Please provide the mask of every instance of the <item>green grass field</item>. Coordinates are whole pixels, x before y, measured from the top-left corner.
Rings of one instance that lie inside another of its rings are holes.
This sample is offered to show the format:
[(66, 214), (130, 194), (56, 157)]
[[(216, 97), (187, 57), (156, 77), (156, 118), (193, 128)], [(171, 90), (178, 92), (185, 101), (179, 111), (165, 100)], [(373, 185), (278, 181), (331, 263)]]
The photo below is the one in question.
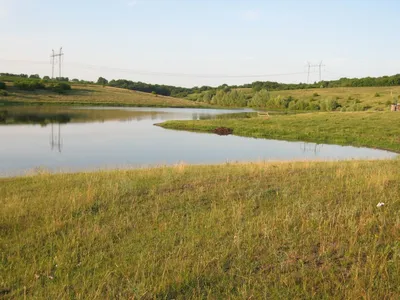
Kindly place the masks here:
[(8, 83), (7, 90), (8, 96), (0, 96), (0, 104), (5, 105), (48, 105), (52, 104), (61, 105), (76, 105), (107, 106), (134, 106), (157, 107), (211, 107), (208, 105), (204, 104), (182, 99), (133, 91), (124, 89), (109, 87), (104, 87), (97, 85), (84, 85), (80, 84), (72, 85), (72, 90), (63, 95), (44, 90), (28, 91), (21, 91), (13, 87), (11, 83)]
[(355, 112), (349, 113), (336, 112), (332, 113), (308, 113), (292, 115), (272, 115), (267, 119), (261, 117), (257, 118), (239, 119), (224, 119), (192, 121), (168, 121), (159, 125), (165, 128), (172, 129), (205, 132), (210, 132), (219, 127), (227, 127), (233, 129), (233, 134), (242, 136), (283, 140), (305, 141), (309, 142), (370, 147), (371, 148), (377, 148), (400, 152), (400, 113), (394, 112)]
[[(376, 110), (381, 111), (390, 110), (389, 102), (393, 103), (393, 98), (400, 96), (400, 86), (395, 86), (393, 87), (361, 87), (339, 88), (326, 88), (312, 89), (296, 90), (274, 91), (271, 92), (271, 97), (278, 97), (276, 96), (286, 97), (291, 96), (296, 99), (307, 101), (313, 101), (330, 98), (337, 99), (338, 103), (344, 107), (351, 105), (355, 102), (363, 106), (367, 107), (368, 110)], [(253, 95), (253, 91), (250, 89), (239, 89), (248, 95)]]
[[(205, 299), (259, 299), (264, 298), (287, 299), (396, 299), (400, 294), (400, 160), (379, 161), (228, 164), (216, 166), (179, 166), (166, 168), (120, 171), (53, 175), (43, 174), (30, 177), (0, 179), (0, 223), (1, 241), (0, 296), (4, 299)], [(383, 207), (377, 207), (378, 202), (386, 203)]]

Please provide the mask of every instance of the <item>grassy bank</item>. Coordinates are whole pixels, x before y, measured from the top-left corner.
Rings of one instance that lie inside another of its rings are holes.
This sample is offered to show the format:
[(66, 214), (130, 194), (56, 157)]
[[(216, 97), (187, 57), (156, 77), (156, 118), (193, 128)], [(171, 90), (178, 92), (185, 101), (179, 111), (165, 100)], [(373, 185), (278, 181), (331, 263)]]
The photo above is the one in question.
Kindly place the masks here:
[[(309, 89), (293, 90), (271, 91), (271, 97), (284, 97), (282, 98), (292, 97), (299, 100), (307, 102), (314, 102), (323, 99), (335, 99), (343, 107), (347, 107), (355, 104), (368, 110), (381, 111), (389, 110), (394, 98), (397, 98), (400, 94), (400, 86), (394, 86), (390, 87), (351, 87), (329, 88), (319, 88)], [(250, 88), (240, 89), (240, 90), (250, 96), (254, 95), (254, 91)]]
[(209, 105), (194, 102), (188, 100), (145, 93), (110, 87), (104, 87), (96, 85), (84, 85), (82, 84), (72, 85), (72, 90), (64, 94), (60, 94), (47, 90), (25, 91), (18, 90), (17, 88), (13, 87), (11, 83), (7, 83), (7, 90), (8, 96), (0, 96), (0, 105), (49, 105), (53, 104), (58, 105), (70, 105), (113, 106), (156, 107), (209, 107)]
[[(179, 166), (168, 168), (90, 173), (50, 175), (44, 174), (32, 177), (0, 179), (1, 278), (0, 293), (4, 299), (29, 298), (61, 299), (164, 298), (239, 298), (338, 298), (395, 299), (400, 293), (400, 220), (400, 160), (393, 161), (276, 163), (210, 166)], [(385, 206), (378, 208), (377, 202), (384, 202)]]
[(210, 132), (216, 128), (222, 126), (234, 129), (232, 134), (243, 136), (284, 140), (295, 140), (319, 143), (360, 146), (384, 149), (400, 152), (400, 113), (390, 112), (356, 112), (352, 113), (312, 113), (292, 115), (273, 115), (268, 119), (260, 118), (188, 121), (168, 121), (159, 125), (165, 128), (182, 130), (186, 130), (204, 132)]

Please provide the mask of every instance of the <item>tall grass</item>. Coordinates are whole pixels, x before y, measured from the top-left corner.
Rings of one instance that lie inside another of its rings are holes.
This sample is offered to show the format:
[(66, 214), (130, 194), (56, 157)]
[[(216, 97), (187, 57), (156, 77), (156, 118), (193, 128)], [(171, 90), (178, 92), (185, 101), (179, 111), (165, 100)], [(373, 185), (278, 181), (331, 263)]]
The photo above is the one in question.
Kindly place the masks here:
[[(197, 298), (257, 298), (302, 299), (306, 298), (395, 299), (400, 293), (400, 160), (387, 161), (316, 162), (229, 164), (217, 166), (184, 166), (139, 170), (55, 175), (43, 174), (29, 177), (0, 179), (0, 209), (1, 249), (0, 292), (5, 299), (27, 298), (62, 299)], [(381, 208), (376, 206), (378, 202), (386, 203)]]
[(400, 152), (400, 113), (386, 112), (354, 112), (350, 113), (308, 113), (292, 115), (274, 115), (267, 119), (263, 118), (237, 119), (206, 120), (194, 121), (168, 121), (158, 125), (165, 128), (183, 130), (206, 132), (212, 132), (215, 128), (223, 126), (233, 129), (233, 134), (243, 136), (284, 140), (295, 140), (321, 143), (360, 146), (385, 149)]

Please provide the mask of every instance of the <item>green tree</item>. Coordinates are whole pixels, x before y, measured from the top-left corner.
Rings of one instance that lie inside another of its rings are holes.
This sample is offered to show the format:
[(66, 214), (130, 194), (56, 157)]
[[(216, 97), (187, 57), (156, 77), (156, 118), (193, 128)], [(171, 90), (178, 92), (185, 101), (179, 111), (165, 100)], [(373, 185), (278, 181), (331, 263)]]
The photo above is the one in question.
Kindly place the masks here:
[(102, 77), (99, 77), (97, 81), (98, 86), (99, 85), (103, 85), (104, 86), (108, 84), (108, 80)]
[(256, 107), (265, 108), (267, 105), (267, 103), (270, 99), (270, 94), (267, 90), (263, 89), (258, 92), (256, 92), (251, 100), (250, 99), (249, 106), (252, 107)]
[(203, 96), (202, 98), (202, 102), (209, 103), (211, 103), (212, 97), (213, 99), (213, 95), (212, 91), (206, 91)]
[(211, 103), (214, 104), (223, 105), (224, 101), (225, 101), (224, 99), (226, 95), (226, 93), (222, 90), (218, 90), (215, 96), (212, 98)]
[(228, 94), (229, 100), (229, 106), (232, 106), (243, 107), (247, 106), (247, 100), (243, 92), (239, 91), (235, 89)]

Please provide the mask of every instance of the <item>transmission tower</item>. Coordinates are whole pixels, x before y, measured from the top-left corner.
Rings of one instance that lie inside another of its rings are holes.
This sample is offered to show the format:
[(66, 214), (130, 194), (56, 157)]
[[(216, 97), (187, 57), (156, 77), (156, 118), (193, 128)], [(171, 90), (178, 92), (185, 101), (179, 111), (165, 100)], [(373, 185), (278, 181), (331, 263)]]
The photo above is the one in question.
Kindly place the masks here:
[(52, 71), (52, 77), (51, 77), (53, 80), (54, 76), (54, 71), (55, 57), (55, 53), (53, 48), (52, 53), (53, 54), (49, 57), (51, 57)]
[(61, 47), (58, 54), (55, 54), (54, 50), (52, 50), (51, 60), (52, 68), (52, 79), (54, 79), (54, 74), (55, 60), (56, 56), (58, 58), (59, 66), (59, 77), (61, 77), (62, 73), (62, 56), (65, 54), (62, 51), (62, 47)]
[(311, 69), (318, 68), (319, 76), (319, 81), (322, 81), (322, 67), (324, 67), (322, 60), (319, 64), (312, 64), (309, 62), (307, 62), (308, 72), (307, 80), (307, 84), (309, 83), (310, 73), (311, 73)]
[(63, 145), (61, 137), (61, 125), (62, 124), (58, 123), (58, 135), (54, 130), (54, 126), (52, 121), (51, 126), (51, 130), (50, 143), (51, 149), (52, 151), (56, 149), (57, 149), (61, 154)]

